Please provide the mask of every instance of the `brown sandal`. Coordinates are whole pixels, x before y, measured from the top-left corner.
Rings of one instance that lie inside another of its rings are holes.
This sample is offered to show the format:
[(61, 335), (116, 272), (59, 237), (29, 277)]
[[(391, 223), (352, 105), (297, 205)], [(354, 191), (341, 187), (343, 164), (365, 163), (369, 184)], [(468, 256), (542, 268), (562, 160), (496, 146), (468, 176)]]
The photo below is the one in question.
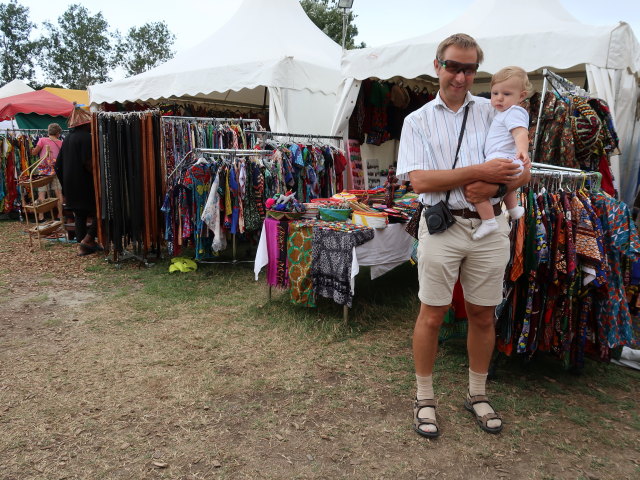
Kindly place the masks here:
[[(418, 415), (421, 409), (427, 407), (436, 408), (436, 403), (434, 399), (424, 399), (422, 400), (416, 400), (414, 404), (414, 413), (413, 428), (418, 434), (427, 438), (437, 438), (440, 434), (439, 427), (435, 418), (425, 417), (419, 417)], [(431, 432), (423, 430), (419, 427), (423, 425), (431, 425), (435, 426), (436, 430), (435, 432)]]
[[(503, 428), (502, 418), (495, 411), (491, 405), (487, 396), (485, 395), (477, 395), (473, 396), (468, 396), (465, 400), (464, 404), (465, 408), (473, 414), (480, 428), (486, 432), (494, 434), (500, 433)], [(478, 415), (473, 407), (475, 405), (480, 403), (487, 403), (494, 412), (488, 413), (482, 416)], [(493, 420), (495, 419), (500, 420), (501, 423), (499, 427), (489, 427), (487, 424), (489, 420)]]

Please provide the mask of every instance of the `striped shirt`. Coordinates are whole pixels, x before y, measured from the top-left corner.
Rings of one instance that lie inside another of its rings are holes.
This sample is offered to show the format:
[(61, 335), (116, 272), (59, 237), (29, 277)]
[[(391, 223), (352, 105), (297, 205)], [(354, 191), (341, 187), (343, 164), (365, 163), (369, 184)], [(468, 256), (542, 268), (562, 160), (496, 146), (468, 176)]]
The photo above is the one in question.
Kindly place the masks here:
[[(435, 99), (408, 115), (404, 121), (399, 148), (397, 170), (396, 175), (402, 180), (408, 180), (408, 173), (415, 170), (449, 170), (453, 167), (465, 107), (469, 103), (469, 112), (456, 168), (484, 163), (484, 150), (485, 140), (495, 112), (488, 99), (474, 96), (468, 93), (462, 108), (455, 113), (445, 105), (438, 93)], [(451, 190), (449, 207), (453, 209), (469, 208), (475, 210), (474, 206), (465, 199), (462, 186)], [(446, 198), (446, 192), (428, 192), (420, 195), (420, 200), (427, 205), (433, 205)], [(490, 199), (495, 204), (501, 199)]]

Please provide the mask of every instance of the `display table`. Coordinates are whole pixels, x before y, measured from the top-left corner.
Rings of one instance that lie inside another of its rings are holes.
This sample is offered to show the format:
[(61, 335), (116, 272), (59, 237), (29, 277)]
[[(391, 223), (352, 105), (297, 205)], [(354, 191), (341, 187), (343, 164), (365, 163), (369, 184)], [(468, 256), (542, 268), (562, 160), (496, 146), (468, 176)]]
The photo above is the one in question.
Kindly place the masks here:
[[(351, 276), (351, 292), (355, 294), (355, 277), (359, 272), (361, 266), (370, 266), (371, 278), (374, 279), (409, 260), (413, 251), (414, 239), (404, 230), (405, 224), (389, 224), (387, 228), (381, 229), (374, 229), (374, 238), (353, 249)], [(270, 261), (267, 244), (266, 228), (263, 227), (255, 259), (254, 267), (255, 279), (258, 280), (261, 271)]]

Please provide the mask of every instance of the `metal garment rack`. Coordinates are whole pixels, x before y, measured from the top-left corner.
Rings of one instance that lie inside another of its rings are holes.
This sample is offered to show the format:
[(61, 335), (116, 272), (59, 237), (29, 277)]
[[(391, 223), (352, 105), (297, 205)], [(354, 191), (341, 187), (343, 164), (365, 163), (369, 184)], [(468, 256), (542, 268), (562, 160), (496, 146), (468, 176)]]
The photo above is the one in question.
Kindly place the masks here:
[(160, 118), (164, 121), (190, 120), (194, 120), (203, 122), (218, 123), (227, 123), (231, 122), (246, 123), (258, 123), (261, 121), (258, 119), (228, 118), (204, 117), (198, 117), (176, 116), (164, 116)]
[(599, 190), (601, 185), (602, 175), (600, 172), (589, 172), (578, 169), (547, 164), (539, 163), (532, 163), (531, 175), (535, 176), (539, 176), (556, 178), (561, 186), (562, 180), (566, 177), (576, 180), (576, 179), (580, 179), (584, 180), (589, 179), (594, 179), (597, 186), (597, 190)]
[(338, 140), (342, 141), (344, 137), (340, 136), (318, 135), (311, 134), (289, 133), (274, 132), (261, 130), (245, 130), (245, 133), (251, 134), (255, 134), (266, 135), (269, 137), (273, 137), (277, 136), (288, 137), (304, 138), (313, 139), (327, 139)]
[[(32, 133), (41, 134), (44, 136), (48, 135), (48, 129), (26, 129), (14, 128), (10, 128), (0, 132), (0, 135), (9, 135), (14, 134), (12, 135), (23, 134), (30, 134)], [(69, 134), (70, 130), (68, 129), (64, 129), (61, 131), (61, 135), (65, 135)]]
[[(198, 154), (198, 153), (222, 156), (230, 156), (231, 158), (253, 156), (268, 157), (272, 155), (272, 152), (267, 150), (226, 149), (219, 149), (197, 148), (188, 152), (167, 178), (170, 178), (186, 160), (189, 156)], [(236, 258), (237, 249), (236, 238), (236, 234), (232, 234), (232, 261), (205, 261), (201, 260), (197, 263), (216, 264), (227, 264), (248, 263), (252, 263), (252, 260), (247, 260), (241, 261)]]
[(213, 154), (223, 156), (229, 155), (233, 157), (238, 156), (271, 156), (272, 152), (267, 150), (231, 149), (218, 149), (196, 148), (189, 151), (178, 163), (173, 170), (167, 177), (167, 179), (171, 178), (173, 175), (189, 157), (198, 153)]
[(538, 151), (538, 146), (540, 135), (540, 126), (544, 105), (544, 100), (550, 85), (559, 95), (560, 93), (556, 85), (569, 93), (581, 95), (587, 95), (587, 92), (583, 89), (577, 86), (569, 80), (545, 68), (542, 73), (543, 77), (543, 84), (540, 99), (540, 104), (538, 112), (532, 155), (531, 158), (532, 162), (535, 161)]
[[(244, 130), (248, 134), (265, 135), (269, 138), (277, 137), (304, 138), (309, 140), (318, 139), (326, 139), (339, 141), (340, 145), (344, 140), (342, 136), (318, 135), (310, 134), (290, 133), (282, 132), (260, 131)], [(348, 322), (348, 317), (349, 307), (346, 305), (343, 306), (343, 320), (345, 324)], [(270, 301), (272, 297), (272, 288), (269, 284), (268, 293), (268, 300)]]

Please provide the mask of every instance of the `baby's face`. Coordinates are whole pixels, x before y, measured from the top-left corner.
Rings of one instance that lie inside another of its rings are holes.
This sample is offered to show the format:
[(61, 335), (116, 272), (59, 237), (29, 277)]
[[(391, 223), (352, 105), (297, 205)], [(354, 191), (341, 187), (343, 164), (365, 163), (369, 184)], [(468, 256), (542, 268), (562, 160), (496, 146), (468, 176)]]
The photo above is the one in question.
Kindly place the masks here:
[(518, 105), (526, 96), (526, 92), (523, 87), (522, 80), (516, 77), (512, 77), (508, 79), (494, 84), (491, 89), (491, 105), (496, 109), (501, 112), (505, 111), (514, 105)]

